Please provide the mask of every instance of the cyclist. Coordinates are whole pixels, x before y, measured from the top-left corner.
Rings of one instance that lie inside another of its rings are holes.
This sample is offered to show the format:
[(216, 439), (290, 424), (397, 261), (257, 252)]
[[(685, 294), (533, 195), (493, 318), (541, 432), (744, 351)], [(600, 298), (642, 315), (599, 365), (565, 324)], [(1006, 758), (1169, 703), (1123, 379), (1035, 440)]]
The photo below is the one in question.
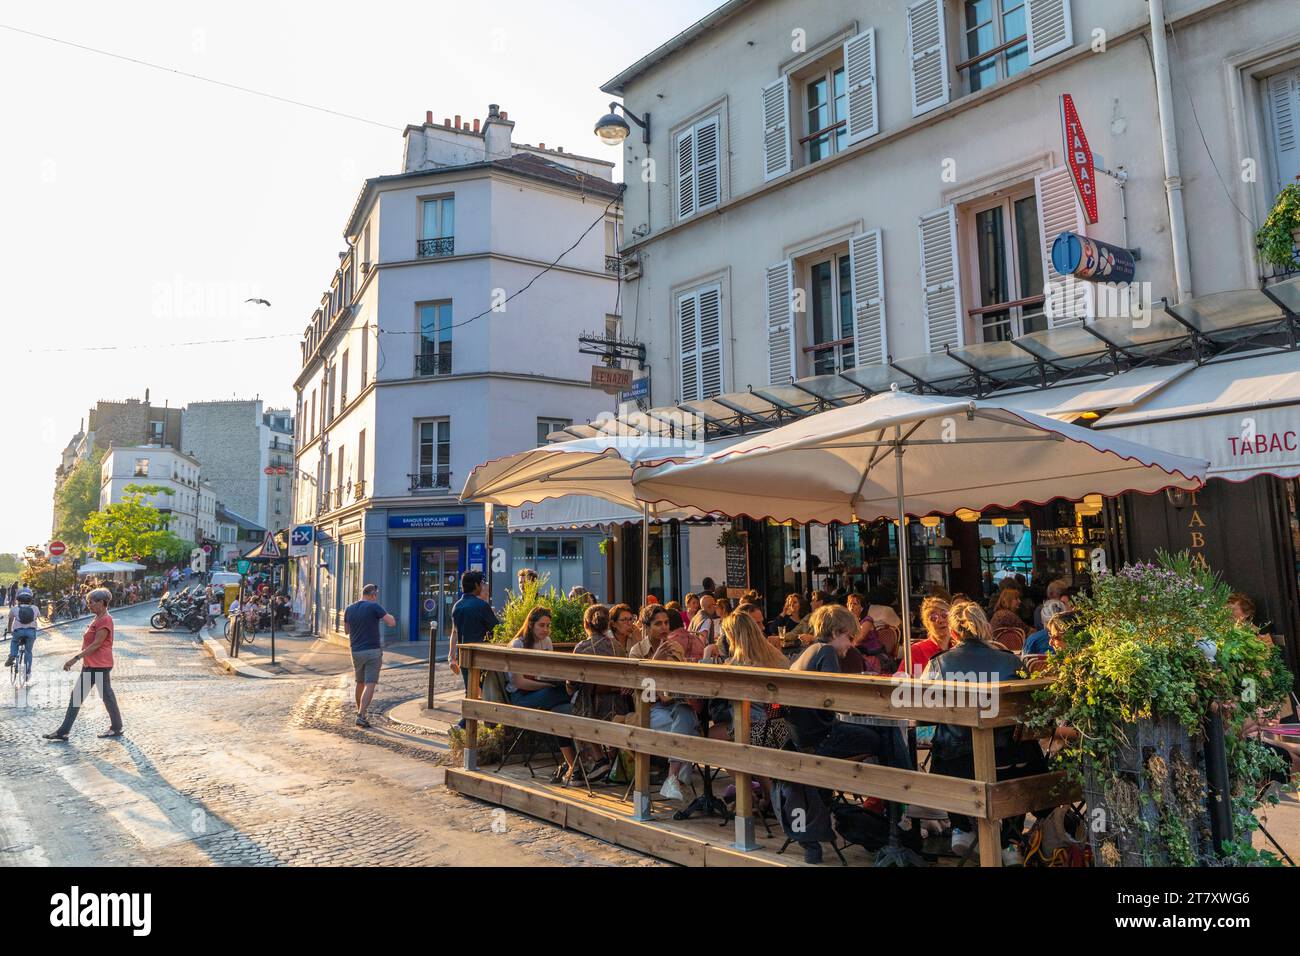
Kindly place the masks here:
[(24, 679), (29, 678), (33, 659), (33, 647), (37, 634), (38, 619), (37, 608), (33, 601), (33, 592), (27, 588), (22, 588), (16, 595), (17, 604), (9, 610), (5, 632), (10, 638), (10, 648), (5, 667), (14, 667), (18, 665), (21, 644), (26, 642)]

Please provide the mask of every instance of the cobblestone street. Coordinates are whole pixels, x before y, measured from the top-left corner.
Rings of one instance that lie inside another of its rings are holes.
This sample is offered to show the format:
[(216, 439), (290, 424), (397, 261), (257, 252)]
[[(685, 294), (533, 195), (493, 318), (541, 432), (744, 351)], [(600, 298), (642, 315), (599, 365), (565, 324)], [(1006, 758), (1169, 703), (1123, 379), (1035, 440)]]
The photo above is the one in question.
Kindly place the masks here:
[[(439, 744), (396, 732), (377, 719), (371, 732), (353, 727), (352, 674), (287, 676), (268, 681), (225, 675), (189, 634), (151, 632), (147, 606), (119, 613), (113, 679), (124, 720), (126, 737), (100, 741), (108, 721), (97, 694), (87, 701), (69, 743), (46, 742), (39, 736), (58, 726), (74, 676), (60, 667), (79, 647), (80, 624), (46, 632), (38, 639), (32, 682), (24, 700), (6, 681), (0, 693), (0, 865), (636, 865), (654, 865), (647, 858), (445, 791), (437, 761)], [(409, 664), (385, 669), (373, 714), (422, 692), (426, 670)]]

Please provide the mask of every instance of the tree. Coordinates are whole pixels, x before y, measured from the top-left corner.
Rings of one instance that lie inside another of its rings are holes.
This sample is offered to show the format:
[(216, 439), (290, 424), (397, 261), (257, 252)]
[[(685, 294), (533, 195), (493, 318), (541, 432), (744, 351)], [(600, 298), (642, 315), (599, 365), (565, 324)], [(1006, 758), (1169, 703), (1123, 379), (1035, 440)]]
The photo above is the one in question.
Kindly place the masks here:
[(63, 541), (75, 552), (83, 552), (90, 540), (84, 528), (85, 520), (98, 509), (101, 486), (101, 466), (104, 450), (99, 450), (77, 463), (69, 474), (56, 490), (54, 502), (54, 519), (55, 537)]
[(17, 573), (22, 569), (17, 555), (11, 554), (0, 554), (0, 574), (9, 573)]
[(122, 500), (90, 514), (84, 522), (84, 530), (93, 541), (98, 558), (107, 561), (119, 561), (156, 558), (161, 552), (164, 560), (177, 560), (176, 555), (187, 556), (192, 546), (167, 529), (168, 517), (145, 500), (148, 496), (175, 493), (165, 486), (128, 484), (123, 490)]

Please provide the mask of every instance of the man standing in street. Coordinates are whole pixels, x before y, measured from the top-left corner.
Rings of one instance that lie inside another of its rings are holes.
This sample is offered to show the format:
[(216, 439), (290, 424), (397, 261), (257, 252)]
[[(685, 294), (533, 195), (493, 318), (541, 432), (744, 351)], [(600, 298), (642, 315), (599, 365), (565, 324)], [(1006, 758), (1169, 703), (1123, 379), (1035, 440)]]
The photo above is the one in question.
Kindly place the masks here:
[(396, 627), (396, 619), (378, 604), (378, 585), (368, 584), (363, 587), (361, 599), (347, 607), (344, 614), (344, 631), (349, 636), (356, 683), (355, 696), (357, 711), (356, 725), (365, 729), (371, 726), (367, 718), (368, 709), (378, 684), (382, 660), (382, 643), (379, 627), (380, 620), (389, 627)]
[[(461, 670), (458, 659), (458, 647), (461, 643), (474, 644), (483, 642), (492, 632), (499, 622), (490, 604), (485, 600), (486, 586), (483, 573), (470, 570), (461, 575), (462, 595), (452, 609), (453, 626), (448, 655), (448, 662), (453, 672), (462, 674), (467, 696), (469, 687), (469, 672)], [(462, 730), (465, 723), (463, 717), (458, 725)]]

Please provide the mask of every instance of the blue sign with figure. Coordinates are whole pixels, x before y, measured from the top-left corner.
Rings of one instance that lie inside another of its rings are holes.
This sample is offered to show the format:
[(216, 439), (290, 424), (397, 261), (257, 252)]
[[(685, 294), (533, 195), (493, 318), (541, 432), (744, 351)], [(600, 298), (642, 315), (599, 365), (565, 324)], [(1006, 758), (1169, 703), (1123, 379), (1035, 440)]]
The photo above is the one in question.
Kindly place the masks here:
[(468, 545), (468, 566), (470, 570), (486, 571), (486, 545), (482, 542), (470, 542)]
[(466, 526), (466, 518), (464, 513), (446, 513), (442, 514), (410, 515), (390, 515), (388, 519), (388, 528), (393, 529), (428, 529)]

